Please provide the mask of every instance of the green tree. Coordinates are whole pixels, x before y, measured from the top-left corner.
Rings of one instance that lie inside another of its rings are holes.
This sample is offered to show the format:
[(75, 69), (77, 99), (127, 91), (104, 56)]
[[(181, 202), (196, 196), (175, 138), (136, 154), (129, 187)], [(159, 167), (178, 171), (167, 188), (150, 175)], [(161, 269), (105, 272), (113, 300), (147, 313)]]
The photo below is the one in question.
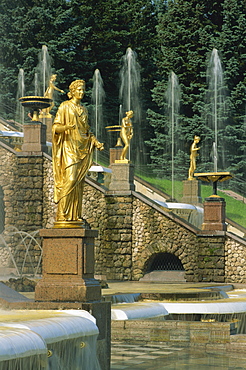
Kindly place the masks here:
[[(243, 112), (245, 91), (245, 58), (244, 54), (245, 48), (245, 1), (193, 1), (169, 1), (164, 9), (159, 13), (158, 34), (158, 41), (156, 53), (156, 63), (158, 67), (159, 77), (153, 90), (153, 99), (157, 105), (156, 114), (149, 112), (150, 123), (154, 127), (156, 137), (148, 141), (151, 149), (152, 168), (159, 173), (165, 175), (170, 164), (170, 146), (169, 123), (165, 115), (166, 107), (165, 93), (167, 89), (169, 71), (174, 71), (178, 76), (182, 93), (179, 126), (176, 137), (178, 148), (184, 150), (184, 155), (179, 154), (177, 160), (181, 163), (180, 158), (184, 159), (183, 165), (176, 169), (183, 176), (187, 176), (189, 147), (195, 134), (201, 136), (201, 147), (205, 142), (206, 137), (212, 139), (212, 133), (208, 127), (206, 118), (209, 106), (205, 99), (207, 89), (206, 72), (210, 54), (213, 48), (218, 49), (223, 57), (222, 61), (225, 69), (225, 87), (230, 93), (226, 101), (227, 111), (224, 116), (225, 127), (222, 135), (230, 134), (233, 139), (236, 130), (238, 135), (242, 134), (242, 119), (245, 113)], [(198, 163), (200, 170), (207, 170), (209, 165), (209, 152), (205, 153), (201, 150), (201, 154)], [(240, 119), (241, 123), (237, 122), (233, 129), (229, 129), (228, 123), (238, 106), (240, 106)], [(236, 143), (234, 140), (232, 144), (237, 151), (237, 155), (242, 158), (243, 145), (239, 151), (235, 147)], [(230, 107), (234, 108), (228, 113)], [(169, 148), (166, 152), (164, 148)], [(228, 155), (231, 164), (231, 159)]]

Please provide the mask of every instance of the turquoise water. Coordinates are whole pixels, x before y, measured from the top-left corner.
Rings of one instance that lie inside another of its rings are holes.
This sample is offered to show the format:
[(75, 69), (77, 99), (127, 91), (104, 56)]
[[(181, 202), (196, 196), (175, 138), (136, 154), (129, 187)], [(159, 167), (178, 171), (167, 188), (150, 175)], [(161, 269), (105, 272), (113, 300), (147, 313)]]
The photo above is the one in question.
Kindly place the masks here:
[(126, 369), (131, 370), (241, 370), (246, 369), (246, 353), (226, 354), (207, 354), (203, 352), (192, 351), (192, 350), (178, 346), (172, 345), (167, 345), (164, 343), (159, 343), (143, 345), (131, 343), (132, 344), (126, 344), (122, 342), (112, 342), (111, 355), (111, 370), (122, 370)]

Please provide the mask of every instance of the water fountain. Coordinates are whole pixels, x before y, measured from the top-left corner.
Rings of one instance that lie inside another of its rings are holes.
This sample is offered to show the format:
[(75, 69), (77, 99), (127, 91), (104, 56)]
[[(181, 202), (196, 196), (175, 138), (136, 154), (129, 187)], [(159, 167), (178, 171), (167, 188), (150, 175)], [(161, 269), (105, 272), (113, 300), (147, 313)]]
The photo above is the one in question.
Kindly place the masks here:
[(143, 153), (143, 146), (141, 130), (141, 117), (140, 98), (139, 100), (140, 92), (140, 67), (137, 61), (137, 56), (135, 52), (129, 47), (126, 52), (122, 59), (123, 64), (120, 73), (120, 89), (119, 93), (120, 97), (120, 101), (122, 105), (122, 111), (124, 117), (126, 111), (133, 110), (134, 114), (134, 121), (133, 125), (135, 129), (134, 134), (132, 141), (132, 145), (134, 148), (134, 152), (135, 153), (131, 153), (131, 149), (129, 147), (129, 160), (131, 160), (131, 156), (134, 154), (134, 163), (135, 162), (140, 159), (140, 152)]
[(19, 99), (19, 98), (24, 96), (25, 94), (25, 84), (24, 69), (20, 68), (18, 76), (18, 80), (17, 97), (17, 106), (16, 121), (21, 122), (23, 125), (24, 121), (24, 107), (20, 104)]
[(65, 369), (82, 368), (90, 370), (101, 370), (97, 357), (95, 356), (97, 340), (99, 331), (94, 318), (86, 311), (75, 311), (71, 310), (67, 311), (17, 311), (1, 311), (0, 338), (0, 369), (14, 369), (18, 368), (33, 369)]
[(36, 72), (38, 76), (41, 93), (44, 96), (51, 74), (51, 58), (49, 54), (48, 49), (46, 45), (43, 45), (38, 57), (39, 58), (39, 62), (37, 67), (36, 68)]
[(178, 78), (174, 72), (172, 71), (169, 76), (168, 87), (166, 92), (167, 106), (167, 112), (169, 120), (171, 141), (171, 171), (172, 191), (171, 198), (173, 201), (175, 197), (174, 192), (174, 170), (175, 148), (175, 143), (177, 140), (177, 135), (174, 134), (177, 133), (178, 119), (180, 100), (180, 89), (178, 81)]
[[(92, 129), (95, 133), (96, 137), (101, 137), (103, 133), (103, 129), (102, 131), (103, 125), (103, 102), (105, 98), (105, 94), (103, 86), (103, 82), (99, 69), (96, 69), (94, 73), (93, 79), (92, 98), (92, 102), (94, 106), (93, 114), (93, 120)], [(97, 164), (98, 162), (98, 153), (96, 150), (95, 155), (95, 160)]]
[(212, 140), (212, 144), (210, 141), (210, 151), (207, 149), (205, 150), (210, 152), (212, 150), (213, 167), (213, 171), (216, 172), (218, 171), (218, 159), (220, 163), (219, 167), (225, 168), (223, 148), (223, 142), (218, 140), (219, 132), (224, 128), (225, 124), (226, 115), (225, 104), (225, 90), (223, 74), (223, 70), (221, 62), (218, 51), (215, 47), (212, 51), (207, 70), (207, 83), (208, 85), (207, 100), (209, 107), (207, 110), (207, 117), (208, 125), (211, 130), (211, 134), (209, 134), (209, 139)]

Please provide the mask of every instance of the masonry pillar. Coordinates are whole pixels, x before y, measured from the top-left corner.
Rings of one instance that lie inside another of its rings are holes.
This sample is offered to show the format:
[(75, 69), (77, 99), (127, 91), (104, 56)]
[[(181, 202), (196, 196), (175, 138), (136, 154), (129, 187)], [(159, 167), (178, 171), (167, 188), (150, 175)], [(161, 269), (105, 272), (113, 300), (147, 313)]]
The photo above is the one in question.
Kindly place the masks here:
[(100, 301), (101, 297), (101, 288), (99, 282), (94, 279), (94, 239), (97, 235), (97, 231), (83, 228), (73, 229), (46, 229), (40, 230), (40, 234), (43, 238), (43, 251), (42, 278), (37, 285), (35, 291), (35, 301), (52, 301), (75, 302), (73, 301), (85, 302)]
[(26, 123), (23, 125), (24, 135), (24, 141), (22, 147), (22, 152), (47, 152), (48, 151), (46, 143), (46, 127), (42, 122), (36, 121), (31, 121), (30, 123)]
[(196, 205), (200, 204), (202, 203), (201, 192), (201, 187), (200, 182), (196, 179), (195, 178), (192, 180), (184, 180), (183, 183), (183, 193), (182, 202), (185, 203)]
[(212, 233), (215, 231), (225, 231), (227, 230), (227, 226), (225, 220), (225, 212), (226, 204), (225, 199), (217, 196), (212, 196), (210, 197), (205, 199), (204, 206), (204, 220), (202, 226), (202, 231), (208, 233), (208, 232)]
[(111, 164), (112, 173), (111, 177), (111, 181), (109, 185), (109, 192), (112, 194), (120, 194), (125, 195), (130, 194), (132, 190), (135, 190), (134, 179), (134, 165), (126, 160), (125, 162), (120, 160), (115, 163)]

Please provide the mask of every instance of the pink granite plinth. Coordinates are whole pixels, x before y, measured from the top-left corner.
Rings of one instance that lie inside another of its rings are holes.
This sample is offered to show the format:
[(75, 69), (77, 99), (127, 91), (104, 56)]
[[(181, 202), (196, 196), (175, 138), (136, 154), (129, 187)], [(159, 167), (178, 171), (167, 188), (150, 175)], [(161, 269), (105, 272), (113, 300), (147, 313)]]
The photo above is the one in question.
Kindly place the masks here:
[(227, 227), (225, 220), (225, 211), (226, 203), (224, 199), (216, 196), (212, 196), (210, 197), (205, 199), (204, 206), (204, 221), (202, 225), (202, 231), (210, 232), (219, 231), (226, 231)]
[(30, 123), (26, 124), (23, 125), (24, 135), (24, 142), (22, 146), (22, 152), (47, 152), (46, 139), (46, 126), (41, 123), (42, 122), (36, 121), (31, 121)]
[(97, 235), (97, 231), (85, 229), (67, 229), (44, 229), (40, 230), (40, 234), (43, 239), (43, 251), (42, 278), (38, 283), (35, 290), (35, 301), (52, 302), (86, 302), (99, 301), (101, 298), (101, 288), (99, 283), (94, 277), (94, 239)]

